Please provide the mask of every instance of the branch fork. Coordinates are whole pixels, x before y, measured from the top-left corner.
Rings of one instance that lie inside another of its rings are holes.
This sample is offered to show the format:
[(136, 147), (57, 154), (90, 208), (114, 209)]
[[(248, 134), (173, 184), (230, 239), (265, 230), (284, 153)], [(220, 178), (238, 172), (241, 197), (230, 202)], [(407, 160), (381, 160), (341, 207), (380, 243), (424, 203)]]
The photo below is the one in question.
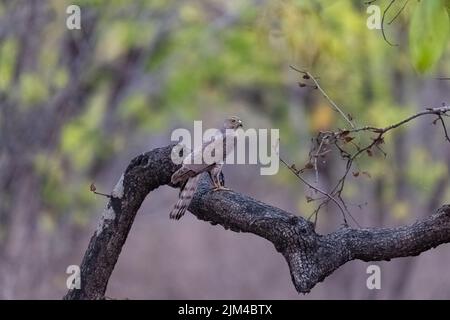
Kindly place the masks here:
[[(305, 219), (233, 191), (219, 192), (212, 192), (210, 179), (204, 175), (189, 208), (190, 212), (200, 219), (236, 232), (246, 232), (255, 234), (273, 243), (276, 250), (281, 253), (289, 265), (291, 278), (298, 293), (308, 293), (318, 283), (322, 281), (335, 270), (350, 260), (359, 259), (365, 261), (389, 260), (396, 257), (413, 256), (444, 243), (450, 242), (450, 205), (443, 206), (435, 213), (409, 226), (394, 228), (378, 228), (356, 229), (344, 227), (326, 235), (321, 235), (315, 232), (313, 224)], [(63, 299), (104, 299), (107, 285), (138, 210), (147, 195), (160, 186), (170, 184), (170, 176), (180, 167), (172, 162), (170, 156), (173, 144), (144, 153), (133, 159), (115, 188), (118, 197), (111, 198), (107, 206), (109, 213), (107, 223), (102, 223), (92, 237), (81, 264), (81, 289), (71, 289)]]

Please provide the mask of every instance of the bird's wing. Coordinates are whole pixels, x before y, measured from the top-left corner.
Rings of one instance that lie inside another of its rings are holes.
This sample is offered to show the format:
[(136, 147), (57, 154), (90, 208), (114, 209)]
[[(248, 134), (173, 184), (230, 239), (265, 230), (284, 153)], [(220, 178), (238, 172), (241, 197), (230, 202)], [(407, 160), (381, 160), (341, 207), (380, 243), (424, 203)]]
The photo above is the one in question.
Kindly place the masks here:
[(215, 136), (210, 140), (204, 142), (201, 147), (196, 149), (186, 156), (186, 157), (183, 161), (183, 167), (194, 172), (198, 174), (199, 173), (204, 172), (210, 169), (216, 163), (209, 163), (205, 160), (203, 156), (211, 148), (215, 148), (220, 147), (223, 143), (223, 139), (219, 136)]

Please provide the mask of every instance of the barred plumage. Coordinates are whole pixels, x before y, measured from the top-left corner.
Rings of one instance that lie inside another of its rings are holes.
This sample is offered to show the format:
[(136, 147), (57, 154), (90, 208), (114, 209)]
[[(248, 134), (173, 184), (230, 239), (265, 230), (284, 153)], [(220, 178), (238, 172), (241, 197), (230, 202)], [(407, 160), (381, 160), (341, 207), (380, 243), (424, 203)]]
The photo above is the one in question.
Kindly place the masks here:
[(171, 219), (179, 220), (182, 217), (189, 206), (192, 199), (196, 191), (198, 185), (198, 181), (201, 175), (196, 175), (195, 177), (189, 178), (183, 189), (180, 194), (179, 199), (174, 208), (169, 215)]

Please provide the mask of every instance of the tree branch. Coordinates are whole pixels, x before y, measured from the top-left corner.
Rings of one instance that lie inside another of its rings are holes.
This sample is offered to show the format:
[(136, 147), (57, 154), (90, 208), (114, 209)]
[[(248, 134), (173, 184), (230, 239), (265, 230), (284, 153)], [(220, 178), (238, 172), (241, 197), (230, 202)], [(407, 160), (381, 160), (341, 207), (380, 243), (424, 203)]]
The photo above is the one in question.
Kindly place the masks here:
[[(288, 262), (293, 283), (298, 293), (307, 293), (317, 284), (346, 262), (356, 259), (367, 261), (389, 260), (396, 257), (413, 256), (444, 243), (450, 242), (450, 205), (443, 206), (435, 213), (409, 226), (394, 228), (353, 229), (345, 227), (326, 235), (317, 234), (312, 223), (300, 217), (232, 191), (212, 192), (209, 178), (205, 174), (189, 209), (197, 218), (236, 232), (249, 232), (269, 240)], [(173, 144), (143, 154), (133, 159), (114, 189), (102, 216), (99, 226), (91, 239), (81, 265), (81, 289), (71, 289), (63, 299), (103, 299), (108, 282), (138, 210), (148, 193), (162, 185), (170, 184), (170, 176), (179, 167), (172, 162), (170, 156)]]
[[(307, 201), (313, 201), (320, 200), (320, 203), (308, 219), (315, 215), (315, 221), (319, 212), (323, 206), (331, 202), (337, 206), (343, 215), (344, 224), (347, 226), (347, 220), (345, 216), (348, 214), (359, 228), (359, 225), (349, 211), (346, 203), (343, 198), (342, 194), (346, 182), (355, 161), (361, 156), (365, 154), (372, 157), (375, 148), (385, 156), (387, 155), (380, 146), (384, 143), (384, 135), (391, 131), (401, 127), (418, 118), (424, 116), (432, 115), (436, 116), (435, 120), (431, 123), (435, 125), (439, 122), (442, 126), (446, 142), (450, 143), (450, 137), (443, 117), (450, 117), (450, 106), (444, 103), (441, 107), (427, 108), (423, 111), (414, 114), (400, 121), (385, 127), (366, 126), (350, 129), (340, 129), (336, 131), (320, 131), (314, 139), (309, 153), (309, 160), (303, 168), (297, 169), (295, 164), (290, 165), (283, 159), (279, 156), (280, 161), (307, 186), (314, 191), (323, 195), (323, 197), (318, 198), (307, 196)], [(317, 181), (318, 171), (316, 163), (318, 158), (324, 158), (325, 155), (332, 152), (332, 147), (335, 147), (342, 159), (346, 160), (344, 172), (330, 192), (319, 189), (301, 175), (307, 170), (314, 169)], [(352, 134), (364, 134), (362, 133), (375, 134), (377, 135), (369, 137), (371, 141), (361, 144), (354, 142), (355, 136)], [(351, 144), (357, 151), (351, 151), (344, 147)], [(359, 176), (361, 172), (355, 171), (352, 176)], [(361, 174), (370, 175), (367, 171), (362, 171)]]

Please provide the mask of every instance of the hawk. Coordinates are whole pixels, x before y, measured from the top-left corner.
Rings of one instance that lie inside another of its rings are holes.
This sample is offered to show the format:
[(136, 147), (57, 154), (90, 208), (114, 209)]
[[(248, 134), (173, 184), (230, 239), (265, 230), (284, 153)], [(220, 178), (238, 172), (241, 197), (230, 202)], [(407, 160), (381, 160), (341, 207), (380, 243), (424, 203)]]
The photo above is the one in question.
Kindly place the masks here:
[[(235, 146), (236, 130), (242, 127), (242, 121), (237, 117), (232, 117), (225, 120), (220, 131), (208, 141), (203, 142), (202, 146), (196, 149), (186, 156), (182, 163), (182, 167), (173, 174), (171, 178), (172, 185), (180, 183), (185, 184), (181, 189), (178, 201), (169, 215), (171, 219), (179, 220), (183, 216), (189, 205), (197, 188), (201, 172), (208, 172), (214, 186), (213, 191), (224, 190), (229, 190), (224, 187), (219, 178), (226, 156), (231, 153)], [(211, 155), (214, 161), (205, 161), (205, 155)], [(216, 158), (214, 152), (219, 152)]]

